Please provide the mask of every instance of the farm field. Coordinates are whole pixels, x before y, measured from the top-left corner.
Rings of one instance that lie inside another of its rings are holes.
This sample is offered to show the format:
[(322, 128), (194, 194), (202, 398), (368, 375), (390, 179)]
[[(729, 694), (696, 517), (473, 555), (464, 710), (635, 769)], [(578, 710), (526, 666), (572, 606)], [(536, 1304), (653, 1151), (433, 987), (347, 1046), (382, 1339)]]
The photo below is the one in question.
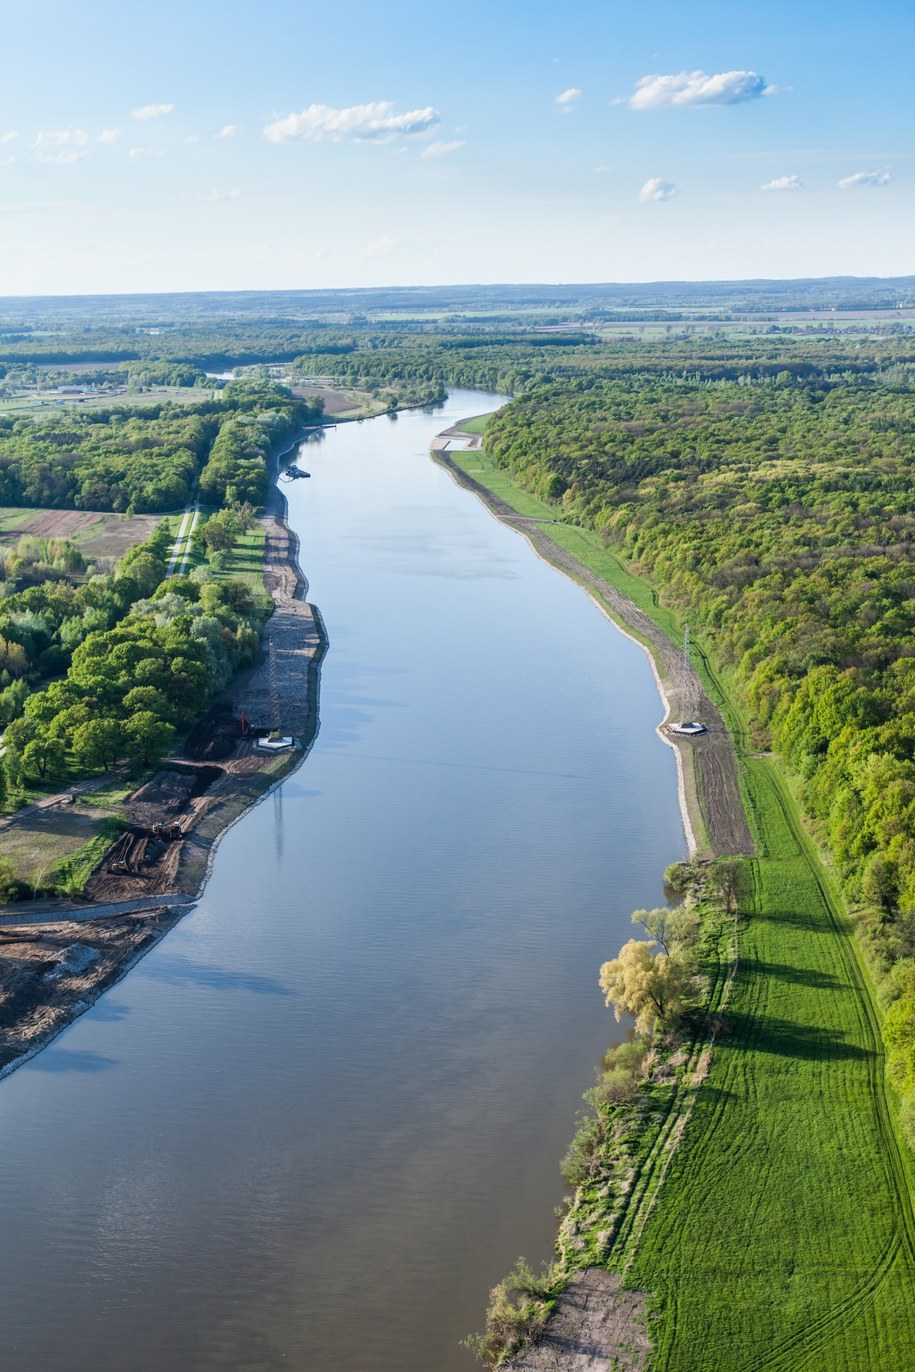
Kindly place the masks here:
[(44, 508), (0, 507), (0, 547), (25, 535), (55, 539), (68, 539), (77, 544), (85, 554), (100, 557), (119, 557), (130, 547), (148, 538), (160, 521), (160, 515), (129, 516), (115, 513)]
[(896, 1139), (887, 1099), (879, 1029), (866, 981), (837, 899), (809, 843), (787, 790), (770, 761), (744, 759), (746, 791), (761, 853), (753, 863), (755, 893), (740, 935), (740, 960), (723, 1033), (719, 1036), (707, 1081), (627, 1277), (630, 1285), (650, 1290), (658, 1316), (655, 1331), (657, 1372), (763, 1372), (852, 1372), (909, 1367), (915, 1329), (911, 1295), (915, 1273), (910, 1161)]
[[(741, 923), (739, 964), (724, 1026), (687, 1130), (625, 1276), (627, 1286), (648, 1292), (652, 1309), (653, 1372), (892, 1372), (911, 1366), (915, 1339), (915, 1226), (911, 1198), (913, 1160), (897, 1139), (874, 1000), (841, 903), (805, 830), (785, 782), (772, 760), (743, 755), (740, 762), (744, 793), (760, 856), (750, 862), (754, 890)], [(548, 530), (557, 543), (636, 601), (675, 641), (680, 631), (674, 615), (660, 607), (648, 583), (634, 577), (590, 532), (559, 523)], [(522, 513), (549, 518), (551, 507), (519, 488), (480, 452), (450, 453), (451, 459)], [(742, 723), (703, 658), (701, 643), (696, 646), (706, 685), (740, 740)]]
[(292, 386), (293, 394), (305, 399), (321, 398), (324, 402), (324, 414), (329, 420), (367, 418), (384, 412), (387, 407), (385, 399), (357, 389), (329, 385), (319, 379), (313, 384), (306, 379), (298, 379)]

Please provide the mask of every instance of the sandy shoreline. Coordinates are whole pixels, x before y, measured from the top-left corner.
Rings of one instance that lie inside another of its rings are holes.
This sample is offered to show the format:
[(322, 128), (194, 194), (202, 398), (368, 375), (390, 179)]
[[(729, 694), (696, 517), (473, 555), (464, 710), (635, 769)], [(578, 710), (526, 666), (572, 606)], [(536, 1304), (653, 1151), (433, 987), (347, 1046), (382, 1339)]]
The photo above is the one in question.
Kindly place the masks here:
[[(448, 450), (452, 438), (471, 440), (462, 451), (480, 450), (482, 438), (462, 431), (458, 423), (435, 438), (430, 449), (431, 457), (446, 469), (457, 483), (475, 494), (497, 519), (523, 534), (536, 554), (578, 583), (607, 618), (647, 654), (665, 712), (655, 731), (676, 754), (678, 781), (678, 800), (690, 856), (711, 857), (755, 851), (739, 790), (736, 753), (727, 727), (683, 650), (672, 643), (638, 607), (609, 582), (602, 579), (550, 538), (548, 521), (520, 514), (457, 464)], [(708, 727), (707, 734), (698, 739), (679, 740), (665, 727), (670, 719), (701, 719)]]
[[(131, 831), (111, 847), (89, 880), (82, 899), (42, 901), (32, 910), (24, 903), (0, 907), (0, 1079), (40, 1051), (122, 977), (184, 916), (204, 889), (222, 836), (304, 761), (317, 735), (320, 665), (328, 640), (320, 612), (305, 599), (309, 585), (299, 564), (299, 540), (288, 524), (286, 499), (276, 483), (282, 454), (272, 460), (273, 480), (261, 524), (265, 532), (264, 581), (274, 603), (255, 665), (238, 676), (190, 733), (181, 751), (170, 759), (126, 802)], [(253, 740), (240, 737), (239, 718), (243, 711), (255, 723), (278, 728), (298, 741), (293, 752), (271, 756), (257, 751)], [(181, 836), (167, 840), (151, 836), (154, 824), (179, 825)]]

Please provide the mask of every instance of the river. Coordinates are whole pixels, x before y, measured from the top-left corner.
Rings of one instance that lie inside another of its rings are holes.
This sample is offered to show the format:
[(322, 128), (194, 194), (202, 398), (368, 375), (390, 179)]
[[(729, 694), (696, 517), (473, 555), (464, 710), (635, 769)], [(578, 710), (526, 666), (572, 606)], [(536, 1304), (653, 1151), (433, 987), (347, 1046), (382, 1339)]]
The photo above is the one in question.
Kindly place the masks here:
[(457, 1340), (482, 1324), (488, 1289), (524, 1254), (536, 1263), (549, 1256), (564, 1185), (557, 1169), (595, 1061), (620, 1033), (597, 988), (598, 965), (631, 935), (630, 910), (661, 901), (663, 866), (684, 854), (673, 754), (653, 732), (662, 711), (647, 659), (585, 597), (426, 456), (431, 437), (459, 418), (497, 407), (501, 397), (454, 390), (445, 406), (330, 429), (298, 455), (313, 479), (285, 486), (311, 592), (328, 626), (318, 739), (300, 770), (226, 835), (201, 902), (153, 952), (42, 1054), (0, 1085), (0, 1366), (7, 1372), (197, 1372), (197, 1368), (248, 1372), (470, 1372), (474, 1364)]

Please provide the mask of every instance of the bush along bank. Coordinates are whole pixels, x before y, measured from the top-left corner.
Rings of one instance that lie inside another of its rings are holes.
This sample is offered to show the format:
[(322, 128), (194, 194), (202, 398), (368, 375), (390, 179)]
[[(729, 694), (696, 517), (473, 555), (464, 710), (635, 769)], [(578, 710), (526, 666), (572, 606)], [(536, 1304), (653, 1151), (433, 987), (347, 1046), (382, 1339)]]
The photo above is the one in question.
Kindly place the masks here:
[(625, 1040), (610, 1048), (600, 1064), (560, 1170), (572, 1189), (561, 1209), (555, 1260), (538, 1275), (524, 1259), (491, 1292), (484, 1333), (470, 1336), (464, 1343), (486, 1367), (502, 1367), (541, 1335), (560, 1295), (578, 1269), (601, 1266), (625, 1274), (690, 1115), (697, 1090), (707, 1076), (714, 1039), (719, 1032), (737, 964), (742, 897), (748, 878), (742, 859), (675, 863), (664, 876), (680, 903), (672, 907), (635, 911), (632, 917), (641, 932), (600, 968), (599, 986), (618, 1020), (630, 1015), (635, 1024)]

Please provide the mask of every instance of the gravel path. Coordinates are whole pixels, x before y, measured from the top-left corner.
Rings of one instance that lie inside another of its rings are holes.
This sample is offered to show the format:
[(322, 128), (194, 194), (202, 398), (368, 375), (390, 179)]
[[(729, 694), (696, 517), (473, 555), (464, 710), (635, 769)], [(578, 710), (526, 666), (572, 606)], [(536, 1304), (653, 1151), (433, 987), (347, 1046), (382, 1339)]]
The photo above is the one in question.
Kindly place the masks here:
[(174, 894), (166, 897), (161, 895), (107, 903), (75, 906), (63, 900), (41, 901), (29, 904), (28, 912), (23, 914), (21, 906), (9, 907), (0, 907), (0, 927), (86, 922), (102, 918), (143, 912), (168, 906), (179, 906), (192, 903), (195, 898), (188, 895)]

